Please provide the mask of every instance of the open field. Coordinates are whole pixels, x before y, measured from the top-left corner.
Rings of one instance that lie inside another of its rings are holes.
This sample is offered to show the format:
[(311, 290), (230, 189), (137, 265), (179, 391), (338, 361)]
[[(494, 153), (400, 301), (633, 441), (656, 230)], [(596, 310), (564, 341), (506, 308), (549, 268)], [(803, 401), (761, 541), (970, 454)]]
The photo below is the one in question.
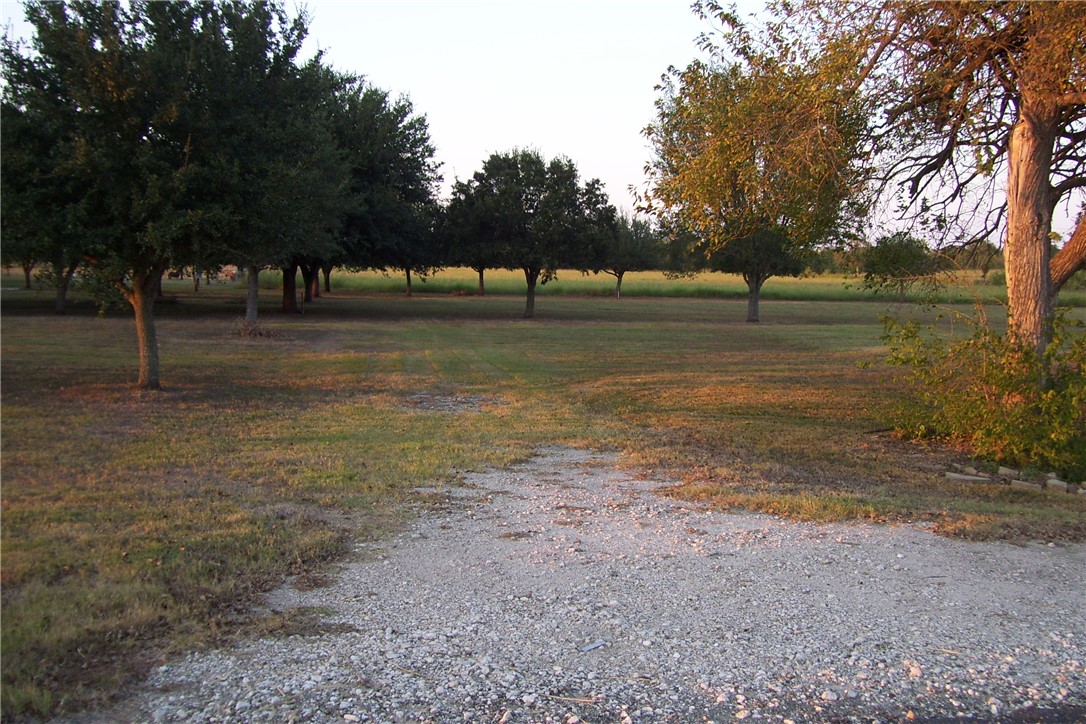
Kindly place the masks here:
[[(740, 275), (706, 272), (687, 278), (670, 278), (660, 272), (628, 272), (624, 278), (622, 290), (623, 297), (695, 297), (737, 299), (747, 297), (747, 288)], [(861, 288), (862, 277), (827, 274), (796, 278), (779, 277), (770, 279), (762, 289), (762, 298), (769, 300), (855, 301), (897, 301), (893, 294), (878, 294)], [(988, 283), (976, 272), (964, 271), (945, 277), (945, 288), (933, 296), (933, 300), (942, 303), (971, 304), (978, 300), (987, 303), (1005, 303), (1006, 285)], [(605, 273), (586, 275), (573, 270), (562, 270), (557, 279), (537, 288), (538, 295), (614, 296), (615, 278)], [(406, 286), (403, 273), (357, 272), (348, 273), (336, 271), (331, 276), (333, 291), (360, 293), (402, 293)], [(414, 293), (447, 294), (476, 294), (478, 286), (477, 274), (470, 269), (453, 268), (439, 271), (425, 279), (412, 278)], [(485, 289), (488, 294), (524, 295), (526, 287), (521, 271), (487, 270), (485, 274)], [(1079, 307), (1086, 306), (1086, 277), (1081, 283), (1071, 284), (1060, 295), (1060, 304)], [(262, 287), (270, 291), (281, 287), (281, 274), (265, 271), (261, 276)], [(921, 293), (907, 293), (906, 300), (920, 301)]]
[(417, 484), (456, 484), (463, 472), (508, 464), (546, 443), (621, 450), (628, 465), (651, 468), (684, 482), (675, 495), (815, 520), (925, 521), (950, 536), (1055, 539), (1086, 538), (1086, 496), (1035, 494), (997, 486), (948, 484), (941, 474), (960, 452), (901, 443), (881, 430), (898, 393), (882, 360), (879, 315), (885, 303), (776, 300), (764, 305), (762, 325), (743, 324), (744, 301), (698, 298), (551, 296), (539, 302), (536, 320), (520, 320), (521, 296), (441, 294), (333, 293), (291, 317), (275, 314), (276, 295), (265, 291), (262, 324), (276, 336), (242, 338), (235, 333), (244, 290), (217, 284), (193, 294), (189, 283), (174, 282), (158, 312), (164, 392), (134, 393), (135, 337), (130, 315), (122, 310), (100, 317), (85, 303), (63, 318), (52, 316), (48, 293), (2, 292), (3, 712), (65, 711), (100, 699), (167, 653), (292, 622), (254, 619), (249, 608), (259, 594), (294, 574), (302, 585), (318, 585), (323, 564), (344, 553), (352, 537), (379, 538), (427, 500), (412, 491)]

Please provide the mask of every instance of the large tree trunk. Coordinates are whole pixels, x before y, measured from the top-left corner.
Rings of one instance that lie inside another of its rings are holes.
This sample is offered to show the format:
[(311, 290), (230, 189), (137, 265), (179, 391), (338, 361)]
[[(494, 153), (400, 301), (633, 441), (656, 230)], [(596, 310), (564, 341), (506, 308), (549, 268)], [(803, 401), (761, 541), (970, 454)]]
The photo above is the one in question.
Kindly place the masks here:
[(330, 276), (331, 272), (334, 268), (334, 266), (330, 264), (325, 264), (320, 268), (323, 274), (324, 292), (327, 293), (331, 293), (330, 280)]
[(123, 290), (134, 311), (139, 354), (139, 367), (137, 388), (155, 390), (160, 389), (158, 348), (153, 309), (159, 280), (165, 267), (148, 271), (138, 271), (134, 274), (132, 288)]
[(617, 271), (619, 272), (615, 272), (616, 280), (615, 295), (616, 299), (621, 298), (621, 290), (623, 278), (625, 272)]
[(298, 266), (295, 262), (288, 266), (282, 267), (283, 285), (282, 305), (284, 313), (298, 313), (301, 311), (298, 305), (297, 295), (296, 278)]
[(32, 288), (31, 273), (35, 264), (32, 263), (24, 263), (21, 265), (24, 275), (24, 290), (31, 290)]
[(751, 323), (756, 323), (760, 322), (759, 302), (760, 302), (760, 289), (765, 280), (758, 277), (748, 277), (744, 274), (744, 279), (748, 286), (748, 298), (746, 322)]
[(405, 268), (406, 280), (406, 296), (411, 297), (412, 295), (412, 277), (410, 268)]
[(527, 284), (527, 297), (524, 318), (534, 318), (535, 298), (537, 284), (541, 271), (536, 269), (524, 268), (524, 271)]
[(308, 267), (308, 274), (309, 278), (307, 284), (310, 291), (310, 300), (318, 298), (321, 296), (320, 276), (321, 266), (320, 262), (316, 262), (306, 265), (303, 269)]
[(1049, 174), (1055, 137), (1053, 108), (1039, 108), (1024, 102), (1021, 116), (1012, 131), (1008, 151), (1007, 207), (1008, 211), (1007, 236), (1004, 253), (1008, 299), (1009, 331), (1019, 341), (1042, 353), (1051, 339), (1053, 311), (1053, 291), (1050, 273), (1050, 238), (1053, 205)]
[(63, 270), (58, 280), (54, 305), (54, 314), (61, 315), (65, 313), (66, 297), (72, 280), (80, 264), (77, 262), (71, 266)]
[(480, 297), (485, 295), (484, 279), (484, 275), (485, 267), (479, 267), (475, 269), (478, 273), (478, 293)]
[(255, 324), (258, 318), (259, 290), (259, 279), (260, 267), (255, 265), (249, 265), (246, 270), (247, 278), (247, 289), (245, 319), (246, 323)]

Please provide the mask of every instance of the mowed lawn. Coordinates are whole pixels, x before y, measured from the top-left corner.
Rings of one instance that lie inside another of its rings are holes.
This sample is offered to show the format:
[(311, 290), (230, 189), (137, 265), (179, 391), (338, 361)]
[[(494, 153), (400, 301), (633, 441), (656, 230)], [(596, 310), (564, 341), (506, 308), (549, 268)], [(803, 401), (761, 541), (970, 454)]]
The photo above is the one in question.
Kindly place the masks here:
[(888, 308), (878, 302), (766, 301), (760, 325), (744, 324), (744, 300), (548, 296), (537, 301), (537, 319), (522, 320), (523, 297), (345, 293), (326, 296), (293, 317), (275, 313), (274, 292), (267, 292), (263, 337), (237, 335), (242, 293), (234, 287), (178, 285), (158, 310), (163, 392), (135, 392), (135, 334), (129, 314), (81, 307), (63, 318), (51, 315), (48, 295), (4, 291), (2, 324), (2, 601), (4, 713), (68, 711), (102, 700), (169, 653), (290, 626), (292, 621), (253, 615), (258, 594), (296, 575), (296, 585), (319, 585), (322, 569), (359, 538), (379, 539), (434, 499), (414, 492), (416, 485), (456, 485), (462, 472), (509, 464), (542, 445), (593, 446), (621, 451), (623, 463), (676, 479), (675, 493), (711, 504), (816, 520), (921, 521), (948, 535), (1049, 540), (1086, 538), (1086, 496), (1029, 493), (999, 486), (950, 484), (942, 474), (962, 452), (899, 441), (886, 431), (886, 415), (901, 395), (883, 359), (879, 314)]

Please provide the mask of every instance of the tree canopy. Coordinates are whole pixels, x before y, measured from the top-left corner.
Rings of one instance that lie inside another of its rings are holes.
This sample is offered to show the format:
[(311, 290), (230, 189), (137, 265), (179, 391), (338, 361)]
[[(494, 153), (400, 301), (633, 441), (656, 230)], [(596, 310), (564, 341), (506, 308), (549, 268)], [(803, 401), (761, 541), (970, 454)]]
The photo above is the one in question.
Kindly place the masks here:
[(808, 248), (851, 231), (865, 197), (858, 161), (863, 128), (861, 110), (836, 88), (818, 81), (819, 73), (835, 73), (836, 69), (808, 63), (786, 46), (770, 54), (743, 45), (737, 59), (718, 54), (711, 63), (696, 61), (682, 71), (672, 69), (661, 81), (656, 120), (644, 130), (655, 155), (646, 167), (652, 184), (645, 198), (646, 208), (696, 233), (708, 256), (735, 241), (769, 229), (782, 235), (798, 248)]
[(616, 216), (613, 233), (604, 237), (604, 243), (600, 250), (601, 256), (594, 265), (596, 272), (604, 272), (616, 278), (615, 297), (621, 297), (622, 282), (626, 272), (654, 270), (664, 267), (664, 239), (658, 228), (648, 219), (625, 213), (620, 213)]
[(336, 120), (336, 130), (349, 172), (350, 202), (340, 230), (342, 248), (339, 260), (345, 265), (356, 268), (393, 269), (422, 273), (439, 264), (432, 234), (437, 212), (436, 189), (441, 177), (425, 116), (417, 115), (410, 100), (405, 97), (393, 99), (387, 91), (367, 86), (358, 78), (345, 89)]
[(597, 255), (594, 250), (612, 230), (615, 211), (607, 202), (600, 181), (593, 179), (581, 185), (578, 172), (572, 161), (558, 157), (548, 162), (535, 150), (516, 150), (491, 155), (470, 181), (456, 184), (446, 220), (446, 233), (461, 241), (471, 236), (480, 238), (474, 247), (482, 251), (482, 263), (492, 262), (504, 268), (522, 270), (528, 287), (525, 317), (533, 317), (536, 287), (554, 278), (559, 268), (588, 268)]
[(939, 258), (923, 241), (904, 231), (880, 237), (874, 245), (863, 250), (862, 259), (863, 275), (863, 287), (877, 291), (895, 290), (900, 301), (904, 301), (906, 291), (914, 285), (924, 284), (930, 288), (938, 287), (938, 281), (935, 275), (940, 269)]
[(263, 265), (285, 267), (284, 296), (294, 300), (293, 273), (299, 265), (311, 275), (331, 259), (367, 266), (402, 265), (412, 246), (430, 227), (437, 172), (425, 118), (414, 114), (409, 100), (389, 101), (388, 94), (326, 66), (321, 55), (301, 64), (297, 57), (308, 28), (305, 13), (290, 17), (280, 2), (168, 3), (150, 1), (74, 3), (27, 1), (26, 15), (35, 32), (30, 47), (3, 40), (3, 197), (6, 247), (25, 261), (45, 262), (67, 274), (78, 264), (125, 295), (135, 314), (140, 357), (138, 387), (160, 386), (153, 309), (161, 277), (166, 268), (193, 265), (206, 270), (228, 263), (245, 265), (250, 273), (249, 317), (255, 319), (256, 274)]
[(1050, 339), (1054, 293), (1086, 260), (1086, 230), (1080, 221), (1059, 253), (1051, 258), (1049, 244), (1053, 214), (1058, 205), (1080, 205), (1086, 174), (1086, 5), (1075, 2), (908, 2), (899, 0), (807, 0), (797, 3), (772, 3), (775, 17), (758, 32), (742, 25), (732, 12), (713, 2), (699, 2), (699, 11), (722, 21), (721, 46), (742, 58), (776, 55), (801, 61), (787, 76), (804, 79), (816, 93), (806, 99), (810, 107), (828, 108), (827, 101), (837, 94), (845, 104), (865, 111), (860, 157), (867, 177), (888, 194), (900, 193), (912, 212), (932, 215), (955, 234), (981, 240), (995, 237), (1003, 241), (1012, 334), (1041, 351)]

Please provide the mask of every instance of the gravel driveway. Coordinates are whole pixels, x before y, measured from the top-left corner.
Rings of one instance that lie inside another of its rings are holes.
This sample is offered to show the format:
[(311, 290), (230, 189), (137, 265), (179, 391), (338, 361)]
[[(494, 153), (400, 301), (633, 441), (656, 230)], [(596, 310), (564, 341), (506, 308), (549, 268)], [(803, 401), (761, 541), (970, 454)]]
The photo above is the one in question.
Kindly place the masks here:
[(272, 608), (323, 607), (333, 634), (252, 641), (229, 650), (195, 653), (152, 671), (143, 691), (125, 707), (103, 714), (104, 720), (323, 722), (726, 722), (740, 719), (784, 721), (945, 721), (963, 717), (989, 721), (1086, 721), (1086, 547), (973, 543), (942, 539), (916, 527), (800, 524), (763, 515), (714, 513), (656, 494), (666, 481), (643, 479), (617, 468), (615, 456), (554, 447), (514, 469), (469, 475), (466, 486), (443, 489), (453, 503), (422, 515), (410, 530), (342, 567), (332, 586), (304, 592), (284, 588), (269, 599)]

